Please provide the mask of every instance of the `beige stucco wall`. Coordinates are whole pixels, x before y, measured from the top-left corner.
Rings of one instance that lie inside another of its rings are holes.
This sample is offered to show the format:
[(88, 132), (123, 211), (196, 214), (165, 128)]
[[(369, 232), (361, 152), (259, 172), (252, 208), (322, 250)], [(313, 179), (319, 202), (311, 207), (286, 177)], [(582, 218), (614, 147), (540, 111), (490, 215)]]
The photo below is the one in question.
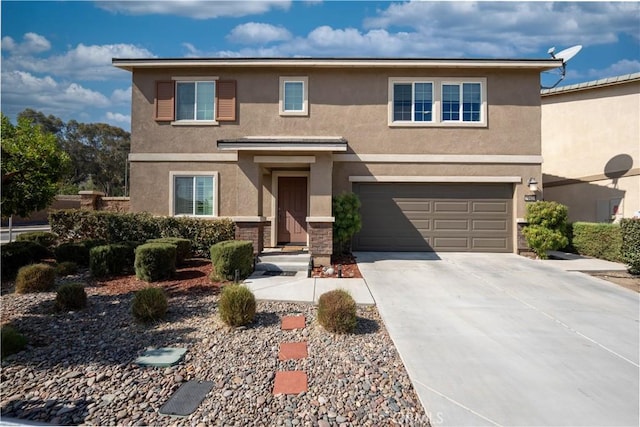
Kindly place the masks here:
[(562, 92), (542, 96), (542, 147), (544, 180), (546, 185), (544, 193), (546, 199), (555, 200), (569, 207), (570, 220), (605, 221), (609, 215), (602, 211), (605, 204), (616, 205), (619, 198), (623, 200), (617, 217), (631, 217), (636, 210), (640, 209), (640, 80), (636, 80), (609, 86), (588, 88), (571, 92)]

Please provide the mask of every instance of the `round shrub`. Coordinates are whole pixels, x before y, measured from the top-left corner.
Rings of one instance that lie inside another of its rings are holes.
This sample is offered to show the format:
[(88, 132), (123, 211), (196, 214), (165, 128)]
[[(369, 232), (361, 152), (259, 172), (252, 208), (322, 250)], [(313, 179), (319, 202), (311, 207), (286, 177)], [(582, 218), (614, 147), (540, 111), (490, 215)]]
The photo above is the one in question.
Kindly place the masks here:
[(167, 299), (164, 292), (161, 288), (151, 287), (147, 287), (135, 293), (132, 306), (132, 314), (138, 321), (145, 322), (150, 322), (163, 319), (166, 313), (168, 305)]
[(6, 324), (0, 328), (1, 342), (1, 357), (3, 358), (9, 355), (14, 354), (24, 349), (27, 343), (27, 339), (11, 325)]
[(21, 268), (18, 272), (15, 284), (15, 289), (16, 293), (22, 293), (45, 292), (53, 289), (55, 282), (55, 268), (47, 264), (33, 264)]
[(134, 249), (132, 245), (125, 243), (116, 243), (118, 244), (102, 245), (91, 248), (90, 253), (90, 271), (94, 277), (101, 277), (120, 274), (132, 267), (133, 263)]
[(58, 237), (55, 233), (43, 231), (36, 231), (32, 232), (21, 233), (17, 236), (16, 241), (30, 241), (38, 244), (48, 248), (52, 247), (57, 241)]
[(349, 293), (344, 290), (339, 289), (322, 294), (319, 299), (318, 312), (318, 320), (321, 325), (330, 332), (343, 333), (349, 333), (354, 331), (357, 324), (356, 311), (356, 303)]
[(250, 241), (224, 241), (211, 246), (210, 251), (212, 263), (214, 270), (212, 277), (213, 280), (234, 280), (235, 272), (237, 269), (239, 273), (239, 279), (241, 280), (247, 277), (253, 272), (254, 268), (253, 243)]
[(10, 280), (15, 278), (16, 274), (21, 267), (34, 263), (39, 262), (47, 258), (50, 254), (48, 250), (43, 246), (37, 243), (30, 241), (17, 241), (8, 243), (2, 245), (1, 250), (1, 265), (2, 277)]
[(87, 296), (83, 284), (79, 283), (67, 283), (58, 288), (55, 302), (57, 310), (65, 311), (81, 309), (85, 307), (87, 302)]
[(168, 279), (174, 275), (176, 270), (176, 246), (171, 244), (161, 243), (147, 243), (136, 248), (135, 255), (135, 268), (136, 276), (140, 279), (148, 282), (152, 282), (165, 279)]
[(56, 265), (55, 270), (56, 268), (56, 274), (60, 277), (68, 276), (69, 275), (76, 274), (78, 270), (78, 266), (75, 262), (66, 261)]
[(66, 242), (54, 248), (55, 257), (58, 263), (67, 262), (75, 262), (77, 265), (88, 266), (89, 262), (89, 249), (84, 244), (80, 243)]
[(188, 239), (173, 237), (166, 237), (164, 238), (152, 239), (147, 241), (147, 243), (165, 243), (172, 244), (176, 246), (176, 264), (178, 265), (183, 264), (185, 260), (191, 257), (192, 249), (192, 245), (190, 240)]
[(241, 326), (246, 325), (252, 322), (255, 316), (256, 306), (255, 298), (252, 292), (245, 286), (234, 284), (223, 287), (221, 296), (218, 302), (218, 306), (221, 319), (227, 324), (231, 326)]

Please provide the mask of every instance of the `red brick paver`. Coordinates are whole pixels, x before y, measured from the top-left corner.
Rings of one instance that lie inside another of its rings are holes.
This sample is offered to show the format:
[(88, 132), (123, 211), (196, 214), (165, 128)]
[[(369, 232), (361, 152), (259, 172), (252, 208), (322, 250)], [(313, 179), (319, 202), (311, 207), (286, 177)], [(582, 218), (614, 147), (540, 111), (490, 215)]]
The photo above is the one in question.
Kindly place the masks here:
[(281, 325), (282, 330), (304, 329), (305, 325), (305, 316), (286, 316), (282, 318), (282, 327)]
[(280, 371), (276, 372), (273, 392), (274, 395), (281, 394), (298, 394), (302, 392), (306, 392), (308, 390), (307, 377), (306, 373), (302, 371)]
[(292, 342), (290, 343), (281, 343), (279, 353), (279, 360), (300, 359), (305, 359), (308, 355), (307, 346), (307, 342)]

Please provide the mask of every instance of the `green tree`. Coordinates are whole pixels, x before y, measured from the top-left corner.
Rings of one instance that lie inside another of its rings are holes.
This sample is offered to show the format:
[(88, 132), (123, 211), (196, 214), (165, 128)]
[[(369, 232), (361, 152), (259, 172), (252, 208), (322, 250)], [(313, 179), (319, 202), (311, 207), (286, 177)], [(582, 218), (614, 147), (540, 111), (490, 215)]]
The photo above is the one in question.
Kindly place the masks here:
[(18, 123), (14, 126), (4, 114), (0, 113), (2, 126), (1, 143), (2, 161), (1, 165), (2, 185), (1, 207), (3, 217), (14, 215), (27, 216), (31, 212), (43, 209), (49, 205), (58, 191), (58, 185), (67, 172), (69, 164), (69, 156), (60, 148), (54, 135), (43, 131), (42, 127), (33, 123), (30, 119), (23, 117), (18, 119)]
[(333, 215), (335, 219), (333, 225), (334, 250), (339, 253), (351, 252), (351, 237), (361, 229), (360, 201), (357, 195), (353, 193), (343, 193), (332, 198)]
[(556, 202), (548, 201), (539, 201), (526, 205), (527, 213), (525, 218), (529, 224), (522, 229), (522, 231), (529, 245), (540, 259), (547, 259), (547, 250), (556, 250), (564, 247), (568, 244), (567, 231), (567, 225), (568, 211), (567, 207)]

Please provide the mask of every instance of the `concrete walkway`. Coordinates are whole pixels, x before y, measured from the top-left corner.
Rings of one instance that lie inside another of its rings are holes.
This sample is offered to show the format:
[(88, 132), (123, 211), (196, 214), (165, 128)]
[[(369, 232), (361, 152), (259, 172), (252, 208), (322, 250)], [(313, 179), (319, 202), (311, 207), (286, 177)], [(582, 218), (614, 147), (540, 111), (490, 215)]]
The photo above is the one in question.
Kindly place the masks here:
[(610, 271), (627, 271), (627, 267), (625, 264), (604, 260), (582, 256), (575, 254), (557, 251), (548, 251), (549, 258), (554, 258), (556, 259), (541, 260), (541, 262), (549, 264), (567, 271), (599, 272)]
[(364, 279), (344, 278), (307, 278), (307, 271), (296, 272), (295, 276), (270, 276), (261, 271), (256, 271), (243, 283), (253, 292), (257, 300), (317, 303), (319, 298), (324, 293), (336, 289), (343, 289), (349, 292), (358, 305), (374, 305), (375, 302)]
[(564, 271), (555, 261), (544, 262), (507, 254), (413, 253), (356, 253), (358, 265), (377, 304), (382, 317), (433, 425), (462, 426), (498, 425), (506, 426), (639, 426), (639, 321), (640, 301), (637, 293), (582, 273)]

